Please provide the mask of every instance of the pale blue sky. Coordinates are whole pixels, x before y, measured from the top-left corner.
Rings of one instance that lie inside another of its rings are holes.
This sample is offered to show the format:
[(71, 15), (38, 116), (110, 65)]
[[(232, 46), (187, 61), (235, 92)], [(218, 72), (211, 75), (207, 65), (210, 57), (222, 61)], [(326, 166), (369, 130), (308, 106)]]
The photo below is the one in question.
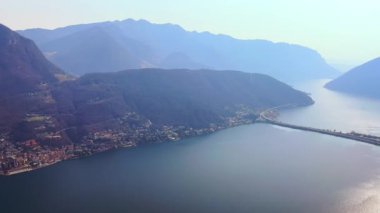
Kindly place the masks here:
[(281, 41), (300, 44), (316, 49), (330, 62), (354, 65), (380, 56), (380, 1), (376, 0), (230, 0), (96, 0), (0, 0), (0, 22), (14, 29), (21, 29), (37, 27), (52, 28), (74, 24), (114, 20), (122, 20), (128, 18), (145, 19), (155, 23), (176, 23), (188, 30), (206, 31), (231, 35), (237, 38), (250, 39), (266, 39), (274, 41)]

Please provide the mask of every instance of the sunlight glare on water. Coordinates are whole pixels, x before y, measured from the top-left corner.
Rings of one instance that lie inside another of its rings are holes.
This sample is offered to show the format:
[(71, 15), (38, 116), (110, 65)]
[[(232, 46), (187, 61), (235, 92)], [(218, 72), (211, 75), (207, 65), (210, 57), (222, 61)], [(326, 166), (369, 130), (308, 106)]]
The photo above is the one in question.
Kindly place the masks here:
[[(302, 109), (286, 110), (280, 115), (279, 119), (291, 123), (298, 124), (320, 128), (331, 129), (348, 132), (353, 131), (359, 132), (367, 134), (380, 135), (380, 101), (378, 100), (354, 96), (329, 90), (322, 86), (329, 80), (322, 80), (318, 81), (313, 81), (294, 86), (296, 88), (308, 92), (316, 102), (314, 105)], [(380, 168), (379, 175), (368, 181), (341, 192), (342, 201), (338, 203), (335, 212), (346, 213), (380, 213)]]

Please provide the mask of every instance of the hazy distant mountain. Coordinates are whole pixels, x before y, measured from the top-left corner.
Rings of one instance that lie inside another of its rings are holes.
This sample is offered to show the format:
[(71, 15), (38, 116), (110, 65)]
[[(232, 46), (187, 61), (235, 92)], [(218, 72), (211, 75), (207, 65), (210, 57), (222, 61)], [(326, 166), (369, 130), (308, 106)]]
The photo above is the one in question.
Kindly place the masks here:
[[(32, 41), (24, 38), (0, 24), (0, 137), (11, 143), (22, 143), (29, 140), (33, 140), (48, 147), (71, 143), (78, 143), (99, 138), (98, 135), (112, 135), (110, 143), (117, 143), (126, 139), (140, 141), (166, 140), (168, 126), (175, 129), (181, 126), (190, 130), (208, 128), (212, 125), (225, 125), (230, 117), (238, 116), (242, 109), (252, 112), (288, 103), (302, 106), (312, 104), (312, 99), (302, 92), (293, 89), (285, 84), (265, 75), (244, 73), (235, 71), (184, 70), (180, 69), (172, 70), (151, 69), (135, 70), (107, 73), (87, 74), (77, 79), (71, 78), (47, 61)], [(59, 39), (60, 40), (72, 40), (69, 42), (78, 45), (77, 51), (81, 51), (79, 45), (95, 44), (99, 41), (88, 36), (85, 44), (75, 43), (77, 37), (83, 36), (81, 31)], [(95, 38), (101, 38), (111, 44), (116, 40), (109, 39), (109, 35), (104, 33), (103, 29), (92, 28), (87, 31), (96, 34)], [(67, 47), (61, 46), (62, 51), (76, 46)], [(180, 59), (187, 60), (186, 56), (179, 54)], [(105, 45), (105, 50), (112, 45)], [(253, 121), (256, 115), (249, 118)], [(113, 144), (105, 146), (113, 148)], [(114, 50), (119, 46), (113, 45)], [(87, 50), (83, 53), (91, 54)], [(91, 143), (94, 148), (98, 147)]]
[(159, 66), (163, 68), (171, 69), (180, 68), (197, 69), (201, 69), (206, 67), (206, 66), (193, 61), (189, 56), (183, 53), (177, 52), (169, 55), (164, 59), (160, 62)]
[(38, 45), (52, 61), (64, 69), (76, 74), (117, 71), (123, 69), (152, 67), (171, 68), (205, 68), (225, 70), (229, 69), (268, 74), (281, 80), (289, 82), (298, 80), (333, 77), (337, 76), (337, 71), (326, 63), (322, 57), (315, 51), (305, 47), (283, 43), (274, 43), (263, 40), (240, 40), (224, 35), (216, 35), (208, 33), (189, 32), (176, 25), (168, 24), (153, 24), (143, 20), (137, 21), (129, 19), (124, 21), (108, 22), (70, 26), (53, 30), (33, 29), (18, 32), (35, 41)]
[(326, 84), (326, 88), (347, 93), (364, 96), (372, 97), (376, 98), (380, 98), (380, 83), (379, 85), (380, 77), (380, 58), (377, 58), (353, 69), (344, 74), (336, 79)]
[[(104, 28), (95, 26), (87, 30), (76, 32), (46, 43), (40, 46), (45, 52), (48, 58), (54, 63), (63, 68), (67, 71), (79, 75), (91, 72), (105, 72), (109, 70), (115, 71), (124, 69), (128, 67), (139, 68), (139, 67), (150, 66), (149, 62), (145, 62), (142, 58), (140, 52), (143, 52), (143, 55), (147, 57), (151, 57), (151, 55), (148, 48), (141, 44), (140, 42), (125, 38), (122, 43), (120, 42), (114, 37)], [(122, 34), (120, 32), (113, 33), (116, 35)]]

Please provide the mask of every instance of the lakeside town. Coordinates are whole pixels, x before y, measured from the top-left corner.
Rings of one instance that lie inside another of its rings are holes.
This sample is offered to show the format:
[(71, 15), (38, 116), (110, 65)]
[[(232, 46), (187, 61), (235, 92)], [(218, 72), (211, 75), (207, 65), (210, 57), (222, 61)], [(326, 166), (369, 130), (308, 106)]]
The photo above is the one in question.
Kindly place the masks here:
[[(135, 147), (140, 144), (147, 143), (155, 143), (171, 141), (177, 141), (185, 138), (209, 134), (226, 128), (253, 123), (257, 117), (257, 112), (243, 106), (235, 115), (223, 118), (223, 121), (217, 124), (212, 123), (206, 128), (196, 128), (181, 126), (162, 126), (158, 128), (153, 125), (149, 120), (141, 118), (136, 113), (130, 112), (125, 117), (117, 119), (121, 124), (119, 128), (100, 130), (96, 130), (96, 128), (83, 138), (79, 143), (67, 144), (52, 146), (40, 143), (40, 140), (49, 140), (53, 141), (62, 138), (62, 133), (69, 128), (56, 132), (47, 132), (48, 126), (55, 126), (50, 116), (32, 115), (28, 115), (26, 120), (29, 122), (37, 122), (35, 129), (40, 129), (41, 133), (35, 138), (15, 143), (10, 140), (8, 134), (0, 134), (0, 175), (12, 175), (30, 171), (52, 165), (62, 161), (84, 157), (114, 149)], [(131, 119), (138, 122), (139, 125), (129, 125)]]

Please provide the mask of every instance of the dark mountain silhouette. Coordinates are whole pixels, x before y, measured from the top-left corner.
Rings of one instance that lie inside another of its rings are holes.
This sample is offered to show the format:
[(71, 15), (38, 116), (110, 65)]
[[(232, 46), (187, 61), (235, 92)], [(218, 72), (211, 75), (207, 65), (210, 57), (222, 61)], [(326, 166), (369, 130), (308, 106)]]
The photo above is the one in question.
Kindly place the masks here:
[(326, 84), (326, 88), (333, 90), (339, 91), (352, 94), (376, 98), (380, 98), (380, 86), (379, 82), (380, 78), (380, 57), (370, 61), (349, 71), (336, 79)]
[[(69, 77), (47, 60), (32, 41), (21, 36), (0, 24), (0, 129), (2, 133), (12, 131), (19, 127), (25, 130), (33, 127), (26, 127), (24, 121), (28, 119), (28, 115), (34, 114), (42, 112), (46, 115), (54, 114), (54, 101), (51, 96), (50, 90), (53, 85)], [(53, 118), (51, 122), (56, 122)], [(23, 137), (20, 133), (19, 138)]]
[(58, 75), (64, 73), (56, 67), (46, 59), (31, 40), (22, 37), (17, 34), (6, 27), (0, 24), (0, 93), (11, 95), (37, 90), (41, 83), (53, 83), (58, 81)]
[[(82, 74), (96, 71), (103, 72), (117, 71), (123, 69), (152, 67), (173, 68), (200, 68), (224, 70), (228, 69), (267, 74), (284, 81), (291, 82), (298, 80), (333, 77), (337, 76), (337, 71), (328, 65), (320, 55), (315, 51), (305, 47), (283, 43), (275, 43), (263, 40), (240, 40), (224, 35), (216, 35), (208, 33), (189, 32), (176, 25), (168, 24), (153, 24), (143, 20), (137, 21), (130, 19), (123, 21), (108, 22), (70, 26), (53, 30), (33, 29), (18, 32), (23, 35), (34, 40), (37, 44), (49, 57), (53, 62), (75, 74)], [(102, 49), (107, 53), (101, 53)], [(98, 32), (101, 28), (103, 32)], [(84, 42), (83, 46), (79, 45)]]
[(58, 105), (69, 112), (76, 111), (78, 122), (84, 125), (106, 121), (116, 117), (121, 117), (128, 112), (132, 111), (151, 121), (155, 125), (159, 126), (166, 125), (180, 125), (201, 128), (207, 127), (212, 123), (219, 123), (227, 116), (232, 115), (243, 106), (257, 110), (287, 104), (295, 104), (301, 106), (312, 104), (312, 100), (304, 93), (297, 91), (286, 85), (270, 77), (259, 74), (251, 74), (235, 71), (185, 70), (142, 69), (144, 70), (130, 70), (112, 73), (87, 74), (75, 81), (68, 82), (56, 92), (56, 97), (64, 97)]

